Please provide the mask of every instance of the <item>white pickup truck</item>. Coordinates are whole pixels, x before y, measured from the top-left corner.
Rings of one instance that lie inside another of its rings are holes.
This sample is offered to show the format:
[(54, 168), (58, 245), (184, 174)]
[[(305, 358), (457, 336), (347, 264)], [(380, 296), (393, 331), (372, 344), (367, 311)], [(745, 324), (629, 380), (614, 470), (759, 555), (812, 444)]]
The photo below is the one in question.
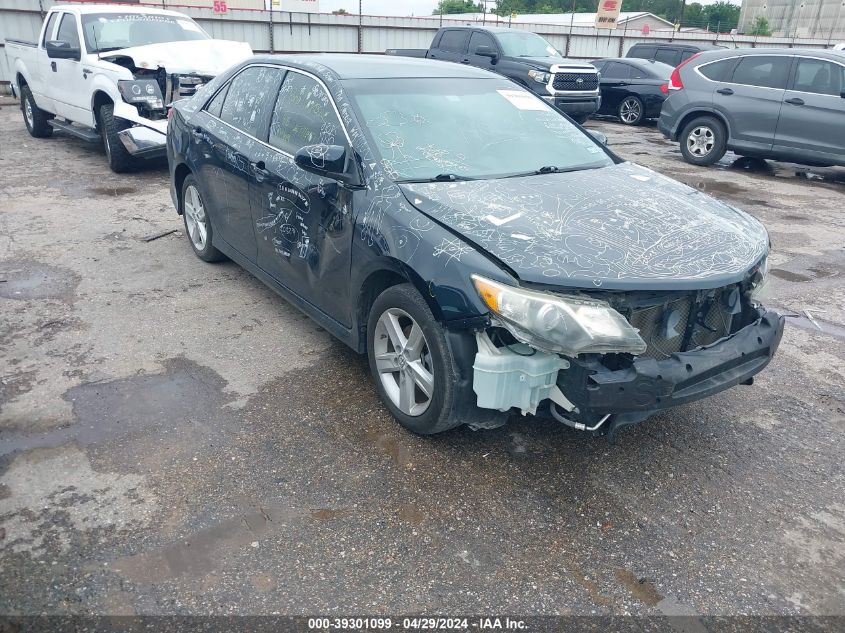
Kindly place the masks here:
[(178, 12), (121, 5), (85, 5), (53, 6), (46, 17), (38, 42), (6, 40), (6, 53), (14, 77), (11, 88), (20, 97), (26, 128), (33, 137), (49, 137), (56, 128), (90, 141), (102, 142), (112, 171), (122, 172), (130, 168), (136, 158), (149, 158), (164, 155), (167, 124), (167, 105), (181, 98), (193, 95), (199, 87), (227, 68), (252, 55), (251, 47), (245, 43), (213, 39), (190, 18)]

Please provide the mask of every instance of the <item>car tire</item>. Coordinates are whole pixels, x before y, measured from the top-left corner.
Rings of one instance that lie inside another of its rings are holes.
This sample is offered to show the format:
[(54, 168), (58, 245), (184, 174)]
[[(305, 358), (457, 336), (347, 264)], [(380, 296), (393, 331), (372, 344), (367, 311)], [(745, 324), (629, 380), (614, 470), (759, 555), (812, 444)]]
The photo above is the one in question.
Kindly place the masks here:
[(212, 245), (213, 230), (211, 221), (206, 209), (203, 197), (196, 179), (193, 175), (188, 175), (183, 182), (180, 200), (186, 236), (193, 251), (197, 257), (206, 262), (212, 263), (225, 260), (226, 256)]
[(702, 116), (693, 120), (685, 126), (680, 136), (680, 150), (685, 160), (689, 163), (702, 166), (712, 165), (721, 159), (726, 152), (727, 140), (727, 134), (724, 124), (714, 117)]
[(31, 136), (38, 138), (46, 138), (52, 136), (53, 129), (49, 122), (51, 115), (37, 107), (35, 100), (28, 85), (23, 85), (21, 88), (21, 108), (27, 130)]
[(127, 150), (118, 136), (118, 132), (126, 127), (115, 119), (113, 115), (114, 105), (109, 103), (100, 107), (98, 120), (104, 148), (111, 170), (116, 173), (123, 173), (128, 171), (134, 166), (134, 160), (132, 156)]
[(618, 106), (617, 115), (619, 119), (623, 124), (633, 126), (641, 124), (645, 117), (645, 109), (642, 100), (635, 96), (629, 95), (622, 100)]
[(588, 119), (590, 115), (570, 115), (570, 116), (574, 121), (580, 125), (583, 125)]
[[(459, 370), (442, 326), (436, 321), (428, 305), (413, 285), (407, 283), (389, 287), (377, 297), (369, 314), (367, 332), (367, 350), (371, 372), (381, 398), (391, 413), (403, 427), (417, 434), (429, 435), (442, 432), (458, 426), (463, 422), (455, 413), (460, 395), (456, 386), (459, 382)], [(427, 395), (425, 385), (431, 386)]]

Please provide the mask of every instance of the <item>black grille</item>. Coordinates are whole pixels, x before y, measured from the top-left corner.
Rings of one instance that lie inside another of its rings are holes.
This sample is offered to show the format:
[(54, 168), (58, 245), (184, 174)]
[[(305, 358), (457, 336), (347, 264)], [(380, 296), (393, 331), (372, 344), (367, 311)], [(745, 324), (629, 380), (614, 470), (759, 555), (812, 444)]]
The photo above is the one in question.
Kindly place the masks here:
[(195, 75), (173, 75), (173, 82), (174, 87), (173, 96), (174, 101), (179, 99), (193, 96), (205, 83), (209, 82), (213, 78)]
[(598, 87), (598, 75), (594, 73), (559, 72), (554, 74), (553, 86), (554, 90), (574, 91), (596, 90)]
[(734, 315), (734, 311), (730, 306), (731, 301), (739, 301), (739, 294), (733, 286), (713, 292), (703, 297), (692, 294), (660, 304), (634, 308), (628, 311), (627, 317), (632, 326), (637, 328), (648, 349), (640, 357), (660, 359), (666, 358), (677, 352), (686, 351), (712, 343), (730, 334)]

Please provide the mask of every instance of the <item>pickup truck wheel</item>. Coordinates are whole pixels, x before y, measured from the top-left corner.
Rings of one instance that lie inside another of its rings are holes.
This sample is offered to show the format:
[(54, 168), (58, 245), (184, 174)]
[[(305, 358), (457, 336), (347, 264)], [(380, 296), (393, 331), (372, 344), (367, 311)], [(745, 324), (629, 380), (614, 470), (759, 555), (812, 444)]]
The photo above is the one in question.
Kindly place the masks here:
[(645, 109), (641, 100), (635, 96), (628, 96), (620, 103), (618, 111), (618, 117), (623, 124), (630, 125), (638, 125), (643, 121)]
[(23, 114), (26, 127), (31, 136), (38, 138), (46, 138), (51, 136), (53, 132), (53, 128), (49, 123), (50, 115), (46, 112), (37, 107), (31, 91), (28, 85), (21, 86), (21, 107)]
[(102, 106), (99, 111), (99, 125), (105, 151), (110, 167), (115, 173), (123, 173), (130, 170), (134, 164), (133, 156), (128, 152), (118, 136), (118, 132), (127, 126), (117, 122), (113, 115), (114, 105), (109, 103)]
[(434, 318), (424, 299), (411, 284), (402, 284), (386, 289), (374, 302), (368, 319), (367, 346), (370, 368), (381, 398), (393, 416), (407, 429), (415, 433), (427, 435), (441, 432), (459, 426), (462, 422), (453, 412), (458, 396), (455, 386), (458, 382), (458, 370), (442, 327)]
[(695, 119), (685, 126), (680, 136), (680, 149), (685, 160), (692, 164), (703, 166), (714, 164), (725, 155), (727, 143), (727, 135), (724, 125), (716, 118), (709, 116), (703, 116)]
[(188, 175), (183, 182), (181, 197), (184, 223), (188, 240), (195, 254), (204, 261), (212, 263), (226, 260), (226, 256), (212, 245), (212, 226), (198, 183), (193, 175)]
[(590, 115), (570, 115), (573, 120), (579, 124), (582, 125), (587, 121)]

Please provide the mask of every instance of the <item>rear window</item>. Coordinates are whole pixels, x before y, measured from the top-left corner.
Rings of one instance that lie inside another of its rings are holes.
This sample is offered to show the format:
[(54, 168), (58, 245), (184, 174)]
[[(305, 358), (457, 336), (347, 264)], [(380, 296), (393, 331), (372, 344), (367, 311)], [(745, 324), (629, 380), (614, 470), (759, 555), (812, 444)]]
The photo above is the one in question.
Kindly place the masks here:
[(640, 46), (636, 45), (628, 52), (627, 56), (630, 57), (649, 59), (653, 58), (656, 52), (656, 46)]
[(733, 83), (761, 87), (780, 89), (785, 88), (792, 58), (788, 56), (748, 56), (742, 58), (733, 73)]
[(727, 59), (702, 65), (697, 69), (701, 74), (712, 81), (723, 81), (727, 75), (735, 61), (735, 59)]
[(466, 50), (468, 39), (468, 31), (462, 30), (446, 30), (441, 37), (438, 48), (445, 51), (456, 52), (463, 52)]
[(609, 79), (626, 79), (630, 77), (631, 69), (628, 65), (617, 62), (609, 62), (605, 68), (602, 74), (603, 77)]

